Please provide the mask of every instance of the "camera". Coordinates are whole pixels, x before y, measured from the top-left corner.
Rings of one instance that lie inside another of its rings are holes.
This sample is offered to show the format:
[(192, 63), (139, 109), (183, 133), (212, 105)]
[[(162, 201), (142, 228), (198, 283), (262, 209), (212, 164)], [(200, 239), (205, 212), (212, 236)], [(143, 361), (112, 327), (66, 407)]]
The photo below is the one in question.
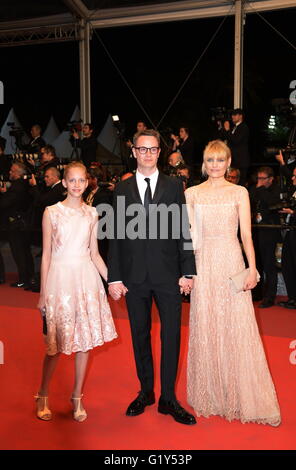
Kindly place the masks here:
[(280, 202), (276, 204), (269, 207), (269, 210), (274, 211), (279, 211), (285, 208), (288, 208), (294, 210), (296, 209), (296, 198), (292, 197), (289, 199), (284, 199)]
[(284, 159), (285, 163), (289, 163), (293, 162), (296, 158), (296, 144), (292, 145), (286, 145), (288, 146), (284, 148), (274, 147), (267, 147), (265, 150), (265, 156), (268, 157), (274, 157), (280, 153), (280, 151), (282, 152)]
[(25, 133), (25, 131), (20, 127), (15, 126), (15, 123), (13, 122), (8, 122), (7, 125), (12, 128), (11, 129), (9, 132), (9, 135), (14, 137), (17, 138), (21, 138)]
[(211, 113), (211, 118), (212, 122), (214, 122), (218, 124), (220, 122), (222, 123), (226, 121), (231, 121), (231, 110), (228, 110), (224, 107), (216, 107), (210, 109)]
[(82, 120), (77, 120), (79, 121), (72, 120), (74, 121), (69, 121), (66, 126), (65, 131), (67, 131), (71, 133), (78, 132), (80, 132), (82, 129), (82, 124), (81, 126)]

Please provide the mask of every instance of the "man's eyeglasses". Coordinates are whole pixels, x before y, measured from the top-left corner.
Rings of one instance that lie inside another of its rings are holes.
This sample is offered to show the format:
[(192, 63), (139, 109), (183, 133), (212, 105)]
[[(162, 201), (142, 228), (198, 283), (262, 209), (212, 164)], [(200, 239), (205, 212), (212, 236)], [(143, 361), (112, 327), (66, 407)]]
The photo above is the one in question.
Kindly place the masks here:
[(139, 147), (133, 147), (137, 150), (138, 150), (141, 155), (145, 155), (149, 150), (151, 154), (152, 155), (156, 155), (158, 153), (159, 149), (159, 147), (146, 147), (143, 146)]

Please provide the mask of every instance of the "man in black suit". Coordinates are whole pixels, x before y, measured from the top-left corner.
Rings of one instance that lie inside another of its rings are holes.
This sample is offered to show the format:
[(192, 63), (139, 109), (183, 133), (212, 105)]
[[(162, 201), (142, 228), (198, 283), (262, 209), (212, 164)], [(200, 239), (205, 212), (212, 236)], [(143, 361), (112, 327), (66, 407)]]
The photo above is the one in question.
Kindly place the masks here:
[(37, 124), (33, 125), (30, 132), (32, 137), (28, 145), (25, 145), (21, 147), (29, 153), (39, 153), (41, 148), (45, 146), (46, 144), (44, 140), (41, 136), (41, 129), (40, 125)]
[(27, 214), (31, 203), (28, 182), (22, 178), (26, 172), (26, 166), (18, 161), (12, 164), (9, 174), (10, 176), (11, 186), (8, 188), (5, 186), (0, 189), (0, 213), (4, 220), (8, 228), (8, 239), (13, 257), (17, 267), (19, 278), (17, 282), (11, 284), (11, 287), (16, 287), (20, 288), (28, 286), (32, 280), (34, 275), (34, 264), (30, 247), (30, 236), (26, 226)]
[(44, 180), (45, 186), (38, 186), (35, 175), (33, 173), (29, 181), (31, 188), (31, 194), (33, 197), (33, 209), (34, 215), (33, 228), (39, 230), (41, 234), (42, 223), (42, 219), (43, 213), (46, 207), (53, 205), (60, 201), (63, 201), (66, 197), (66, 191), (63, 185), (62, 186), (60, 171), (55, 167), (49, 167), (45, 172), (44, 176)]
[(247, 177), (247, 172), (250, 165), (250, 159), (248, 146), (249, 136), (249, 131), (248, 127), (244, 121), (244, 112), (240, 109), (235, 109), (232, 113), (232, 121), (234, 126), (231, 130), (229, 121), (225, 121), (224, 125), (224, 129), (222, 132), (222, 138), (226, 139), (229, 146), (231, 150), (232, 158), (232, 166), (240, 170), (240, 185), (245, 185)]
[[(135, 135), (134, 140), (133, 154), (137, 161), (137, 170), (136, 175), (118, 184), (114, 194), (115, 237), (110, 242), (108, 260), (108, 279), (110, 295), (116, 300), (125, 294), (131, 328), (137, 372), (141, 387), (138, 397), (130, 404), (126, 412), (127, 416), (135, 416), (143, 413), (146, 406), (155, 404), (153, 361), (151, 347), (151, 309), (153, 298), (158, 308), (161, 322), (161, 395), (158, 405), (158, 411), (163, 414), (170, 414), (175, 420), (184, 424), (195, 424), (195, 418), (179, 405), (175, 395), (175, 385), (178, 363), (180, 343), (181, 293), (190, 293), (193, 285), (192, 277), (196, 274), (195, 262), (193, 253), (186, 243), (190, 245), (188, 221), (182, 184), (178, 178), (171, 178), (159, 172), (157, 168), (157, 163), (160, 152), (160, 140), (159, 133), (153, 130), (146, 130)], [(134, 217), (127, 215), (133, 207), (143, 217), (138, 224), (141, 234), (135, 237), (128, 233)], [(187, 222), (185, 229), (178, 232), (176, 225), (182, 220)], [(168, 216), (165, 220), (161, 209), (166, 209)], [(161, 231), (165, 222), (167, 223), (165, 236)], [(122, 226), (126, 228), (124, 238), (120, 233)], [(126, 214), (120, 207), (124, 199)], [(176, 213), (170, 213), (169, 208), (174, 206)], [(155, 224), (155, 214), (160, 225)], [(142, 220), (144, 227), (140, 227)]]
[(77, 146), (76, 147), (81, 149), (81, 159), (86, 167), (89, 168), (92, 162), (96, 161), (97, 142), (96, 138), (93, 134), (94, 128), (91, 123), (87, 123), (82, 126), (83, 139), (80, 139), (78, 132), (74, 131), (72, 135), (70, 140), (73, 147)]

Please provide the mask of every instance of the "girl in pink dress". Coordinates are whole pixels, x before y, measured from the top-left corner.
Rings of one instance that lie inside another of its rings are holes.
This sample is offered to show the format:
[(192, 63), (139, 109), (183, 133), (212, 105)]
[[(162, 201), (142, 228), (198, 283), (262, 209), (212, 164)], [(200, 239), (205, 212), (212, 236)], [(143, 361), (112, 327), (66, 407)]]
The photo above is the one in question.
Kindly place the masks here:
[(75, 362), (75, 381), (72, 396), (74, 419), (80, 422), (85, 420), (87, 415), (81, 401), (83, 384), (90, 350), (117, 337), (110, 309), (101, 277), (107, 280), (107, 269), (98, 251), (97, 237), (98, 217), (96, 209), (85, 204), (82, 199), (82, 195), (88, 185), (85, 165), (78, 162), (72, 162), (65, 168), (63, 182), (68, 194), (65, 200), (54, 205), (46, 208), (43, 218), (43, 250), (41, 268), (41, 289), (38, 307), (43, 314), (46, 328), (46, 336), (47, 352), (44, 360), (42, 380), (36, 399), (37, 403), (37, 417), (43, 420), (49, 420), (53, 417), (48, 405), (48, 391), (50, 380), (55, 369), (60, 353), (68, 354), (76, 353)]
[[(204, 183), (188, 189), (185, 193), (188, 209), (196, 260), (197, 271), (191, 296), (187, 386), (188, 402), (199, 416), (220, 415), (228, 420), (239, 419), (242, 423), (253, 422), (278, 426), (281, 421), (280, 411), (274, 386), (269, 370), (257, 325), (250, 290), (257, 284), (256, 275), (255, 257), (251, 233), (251, 222), (249, 198), (247, 188), (229, 183), (224, 177), (231, 162), (230, 149), (221, 141), (211, 141), (206, 148), (204, 154), (203, 173), (209, 177)], [(244, 291), (236, 293), (232, 287), (230, 277), (242, 271), (245, 267), (241, 249), (237, 235), (238, 225), (250, 270), (244, 284)]]

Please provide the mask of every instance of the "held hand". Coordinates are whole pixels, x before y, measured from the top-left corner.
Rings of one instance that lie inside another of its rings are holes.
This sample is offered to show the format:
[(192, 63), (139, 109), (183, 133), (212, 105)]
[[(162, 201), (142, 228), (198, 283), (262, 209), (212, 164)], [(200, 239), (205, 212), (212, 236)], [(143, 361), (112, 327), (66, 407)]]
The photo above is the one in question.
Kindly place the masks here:
[(250, 290), (254, 288), (257, 284), (257, 273), (255, 272), (254, 274), (250, 273), (247, 277), (244, 284), (244, 291)]
[(180, 293), (183, 294), (183, 293), (186, 295), (190, 294), (193, 287), (193, 279), (189, 279), (182, 277), (179, 279)]
[(120, 283), (118, 283), (110, 284), (108, 288), (109, 293), (113, 299), (114, 300), (119, 300), (123, 294), (124, 296), (128, 290), (121, 281)]

